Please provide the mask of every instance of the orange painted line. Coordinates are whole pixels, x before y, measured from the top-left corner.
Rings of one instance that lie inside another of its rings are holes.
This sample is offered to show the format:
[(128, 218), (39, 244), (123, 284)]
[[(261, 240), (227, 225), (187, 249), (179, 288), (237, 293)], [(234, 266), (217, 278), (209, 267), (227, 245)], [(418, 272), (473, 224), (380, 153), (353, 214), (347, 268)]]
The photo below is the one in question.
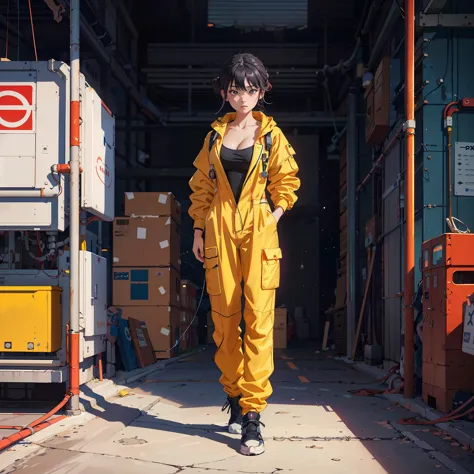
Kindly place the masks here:
[(301, 383), (310, 383), (308, 379), (306, 377), (302, 376), (298, 376), (299, 379)]
[(291, 362), (287, 362), (287, 364), (290, 368), (290, 369), (294, 370), (298, 370), (297, 366), (293, 363)]

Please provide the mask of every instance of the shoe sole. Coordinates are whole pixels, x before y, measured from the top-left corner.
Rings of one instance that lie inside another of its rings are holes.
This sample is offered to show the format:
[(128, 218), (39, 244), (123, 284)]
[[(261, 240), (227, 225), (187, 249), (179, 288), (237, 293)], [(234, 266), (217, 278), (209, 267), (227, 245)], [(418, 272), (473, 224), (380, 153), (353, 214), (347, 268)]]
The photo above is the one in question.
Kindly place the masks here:
[(249, 447), (242, 445), (241, 446), (240, 451), (242, 455), (249, 456), (255, 456), (263, 454), (265, 451), (265, 446), (263, 445), (259, 446)]
[(235, 423), (228, 426), (228, 430), (230, 434), (242, 434), (242, 428), (240, 424), (237, 424)]

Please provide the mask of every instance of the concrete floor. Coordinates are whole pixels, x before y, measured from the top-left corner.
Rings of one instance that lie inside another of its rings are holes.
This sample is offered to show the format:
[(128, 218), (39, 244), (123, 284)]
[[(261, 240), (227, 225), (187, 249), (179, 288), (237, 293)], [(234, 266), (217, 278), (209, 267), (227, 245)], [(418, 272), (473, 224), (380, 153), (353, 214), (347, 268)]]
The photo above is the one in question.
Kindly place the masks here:
[(290, 350), (277, 352), (273, 377), (274, 393), (269, 406), (262, 416), (267, 452), (261, 457), (245, 458), (238, 453), (239, 437), (226, 432), (227, 415), (221, 412), (225, 397), (217, 380), (219, 375), (212, 362), (213, 348), (208, 349), (148, 375), (145, 380), (130, 386), (128, 396), (107, 401), (97, 398), (97, 407), (88, 410), (97, 417), (82, 426), (75, 426), (48, 440), (39, 443), (40, 448), (28, 458), (19, 460), (1, 473), (43, 474), (90, 473), (190, 474), (207, 473), (293, 473), (302, 474), (318, 472), (333, 473), (369, 474), (474, 473), (474, 458), (470, 452), (437, 429), (397, 425), (397, 419), (413, 416), (410, 412), (379, 397), (359, 397), (349, 394), (348, 390), (371, 386), (370, 377), (329, 356), (305, 350)]

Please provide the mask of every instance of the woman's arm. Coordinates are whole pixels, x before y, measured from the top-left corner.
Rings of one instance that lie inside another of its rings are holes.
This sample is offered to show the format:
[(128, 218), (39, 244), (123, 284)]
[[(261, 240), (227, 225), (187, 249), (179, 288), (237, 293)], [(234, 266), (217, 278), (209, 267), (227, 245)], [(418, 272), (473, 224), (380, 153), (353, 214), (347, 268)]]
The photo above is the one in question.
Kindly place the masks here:
[(194, 229), (203, 231), (205, 226), (205, 220), (215, 194), (215, 188), (216, 184), (209, 177), (209, 152), (208, 148), (211, 133), (209, 133), (205, 140), (202, 148), (194, 162), (196, 170), (189, 183), (192, 192), (190, 196), (191, 204), (188, 212), (194, 223)]
[(300, 187), (300, 180), (297, 176), (299, 169), (297, 164), (294, 158), (295, 152), (280, 129), (276, 129), (273, 133), (273, 141), (272, 150), (269, 162), (269, 182), (268, 189), (270, 193), (272, 201), (275, 207), (275, 212), (282, 214), (293, 207), (298, 198), (296, 193)]

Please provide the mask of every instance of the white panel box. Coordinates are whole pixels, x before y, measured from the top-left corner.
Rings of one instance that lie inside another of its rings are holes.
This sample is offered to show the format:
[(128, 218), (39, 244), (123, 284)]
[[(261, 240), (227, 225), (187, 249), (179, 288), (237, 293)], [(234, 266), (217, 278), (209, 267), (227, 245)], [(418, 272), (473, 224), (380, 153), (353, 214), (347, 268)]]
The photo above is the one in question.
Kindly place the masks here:
[(65, 218), (65, 204), (67, 197), (64, 178), (51, 173), (51, 165), (66, 163), (69, 159), (69, 67), (62, 63), (53, 61), (45, 62), (14, 62), (2, 61), (0, 65), (0, 230), (64, 230), (66, 225)]
[(80, 251), (80, 272), (81, 276), (80, 291), (80, 309), (81, 325), (84, 329), (84, 333), (85, 337), (106, 335), (107, 331), (107, 259), (86, 251)]
[[(51, 60), (47, 62), (28, 62), (0, 61), (0, 230), (14, 230), (63, 231), (68, 225), (69, 179), (52, 172), (53, 165), (68, 163), (70, 158), (70, 98), (69, 65)], [(88, 211), (105, 220), (114, 220), (115, 119), (94, 90), (81, 74), (81, 128), (82, 204)]]
[(83, 169), (82, 178), (82, 207), (103, 220), (110, 221), (114, 220), (115, 196), (115, 119), (110, 111), (101, 100), (95, 90), (85, 84), (82, 100), (82, 128), (81, 132), (83, 139), (81, 149), (81, 165)]
[[(98, 354), (106, 352), (106, 336), (99, 336), (85, 337), (81, 333), (80, 340), (80, 353), (79, 362), (81, 363), (94, 356)], [(84, 381), (80, 383), (85, 383)]]

